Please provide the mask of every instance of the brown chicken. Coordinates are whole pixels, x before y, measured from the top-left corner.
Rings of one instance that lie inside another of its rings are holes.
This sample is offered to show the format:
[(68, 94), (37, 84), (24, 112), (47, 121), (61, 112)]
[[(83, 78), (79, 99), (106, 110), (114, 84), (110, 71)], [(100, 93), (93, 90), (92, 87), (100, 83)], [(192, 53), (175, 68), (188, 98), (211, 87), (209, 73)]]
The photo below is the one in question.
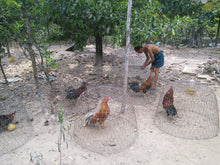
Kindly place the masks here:
[(87, 88), (87, 83), (85, 82), (84, 81), (80, 87), (76, 89), (72, 89), (67, 92), (67, 94), (66, 98), (69, 99), (77, 99)]
[(13, 112), (13, 113), (6, 115), (0, 115), (0, 130), (2, 128), (3, 129), (7, 129), (7, 127), (13, 120), (16, 113), (16, 111)]
[(163, 107), (166, 111), (167, 115), (167, 116), (171, 115), (173, 116), (177, 114), (177, 112), (174, 106), (174, 102), (173, 91), (173, 89), (171, 85), (168, 91), (167, 91), (163, 98), (163, 103), (162, 101)]
[(140, 91), (141, 89), (145, 94), (147, 90), (151, 88), (152, 80), (152, 75), (150, 75), (146, 81), (145, 80), (145, 84), (144, 82), (140, 87)]
[(101, 103), (100, 106), (99, 112), (97, 113), (91, 113), (93, 112), (88, 113), (85, 117), (85, 122), (84, 126), (91, 125), (91, 124), (95, 125), (96, 122), (99, 122), (100, 131), (101, 129), (102, 124), (105, 128), (105, 124), (104, 123), (105, 121), (108, 117), (110, 113), (110, 109), (108, 105), (108, 102), (109, 98), (110, 97), (106, 96), (105, 97)]
[(138, 92), (143, 91), (145, 94), (147, 90), (151, 88), (152, 80), (152, 75), (150, 75), (146, 81), (142, 85), (138, 84), (140, 83), (134, 82), (129, 83), (130, 87), (134, 92)]

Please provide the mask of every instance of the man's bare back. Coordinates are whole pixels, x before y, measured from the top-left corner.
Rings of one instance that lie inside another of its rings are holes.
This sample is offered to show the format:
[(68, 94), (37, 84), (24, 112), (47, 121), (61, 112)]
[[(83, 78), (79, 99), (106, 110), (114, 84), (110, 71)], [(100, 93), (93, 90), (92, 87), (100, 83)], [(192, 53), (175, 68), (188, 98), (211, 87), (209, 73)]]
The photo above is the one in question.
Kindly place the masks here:
[(160, 48), (154, 45), (150, 44), (146, 45), (144, 47), (144, 52), (145, 54), (149, 52), (149, 53), (152, 52), (154, 56), (155, 55), (157, 54), (161, 51)]

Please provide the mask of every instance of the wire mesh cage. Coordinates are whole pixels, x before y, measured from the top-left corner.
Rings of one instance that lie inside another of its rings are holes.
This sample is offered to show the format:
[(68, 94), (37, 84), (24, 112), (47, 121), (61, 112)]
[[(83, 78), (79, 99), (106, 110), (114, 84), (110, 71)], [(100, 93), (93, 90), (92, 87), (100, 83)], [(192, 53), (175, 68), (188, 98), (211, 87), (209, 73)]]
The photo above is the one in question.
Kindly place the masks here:
[(128, 89), (128, 93), (131, 98), (132, 98), (136, 105), (143, 105), (143, 106), (151, 103), (154, 102), (159, 94), (158, 95), (158, 90), (150, 89), (145, 92), (147, 93), (141, 92), (143, 91), (137, 92), (132, 91), (134, 90)]
[[(139, 92), (135, 92), (135, 91), (131, 89), (131, 84), (129, 84), (134, 82), (138, 83), (140, 85), (144, 83), (149, 77), (152, 73), (151, 74), (150, 69), (141, 69), (141, 65), (142, 66), (144, 62), (146, 57), (142, 55), (138, 54), (130, 54), (129, 57), (129, 61), (128, 84), (128, 93), (131, 98), (137, 101), (134, 102), (137, 104), (144, 105), (149, 104), (156, 100), (157, 95), (157, 91), (153, 90), (147, 90), (146, 94), (141, 91)], [(154, 73), (152, 76), (154, 77)]]
[[(129, 80), (128, 85), (128, 93), (131, 98), (135, 101), (135, 104), (140, 105), (146, 105), (151, 103), (155, 101), (158, 95), (158, 90), (153, 89), (150, 87), (149, 86), (141, 90), (140, 89), (142, 85), (142, 84), (146, 83), (146, 80), (148, 80), (149, 76), (148, 77), (146, 76), (145, 80)], [(153, 78), (154, 78), (151, 74), (152, 78), (152, 82), (154, 81)]]
[(144, 63), (146, 58), (145, 55), (141, 54), (139, 54), (135, 52), (135, 53), (130, 54), (129, 57), (129, 65), (132, 66), (140, 66), (144, 64), (142, 63)]
[[(212, 89), (207, 86), (209, 85), (203, 85), (199, 83), (191, 81), (192, 82), (180, 82), (169, 85), (164, 86), (161, 94), (160, 99), (157, 110), (154, 120), (156, 126), (163, 131), (168, 134), (172, 135), (176, 137), (188, 139), (204, 139), (211, 138), (218, 135), (219, 129), (219, 122), (218, 107), (216, 98), (215, 94)], [(172, 86), (173, 90), (173, 94), (174, 100), (173, 104), (176, 110), (177, 114), (173, 116), (172, 115), (168, 116), (163, 106), (163, 101), (164, 97), (170, 88)]]
[[(62, 103), (63, 108), (69, 110), (68, 114), (69, 113), (72, 112), (76, 115), (79, 113), (77, 109), (73, 112), (72, 109), (76, 104), (77, 100), (78, 100), (79, 96), (76, 92), (76, 90), (83, 86), (83, 83), (84, 81), (78, 77), (72, 77), (69, 75), (62, 75), (54, 82), (49, 94), (49, 100), (52, 104), (52, 105), (56, 107), (56, 106), (59, 107), (59, 102), (63, 102)], [(81, 90), (82, 92), (85, 90)], [(87, 88), (87, 83), (86, 86)], [(86, 88), (85, 89), (86, 91)]]
[(145, 80), (150, 73), (150, 69), (149, 68), (147, 72), (147, 69), (141, 69), (141, 67), (143, 64), (140, 65), (129, 65), (128, 76), (134, 79), (136, 79)]
[(15, 96), (12, 91), (1, 88), (0, 89), (0, 155), (2, 155), (12, 151), (17, 148), (24, 144), (24, 143), (28, 141), (33, 130), (30, 120), (24, 105), (20, 99), (18, 98), (20, 97)]
[(129, 57), (129, 68), (128, 77), (144, 80), (148, 77), (146, 76), (150, 74), (150, 70), (148, 71), (141, 69), (141, 67), (144, 63), (146, 59), (147, 58), (143, 55), (139, 54), (130, 54)]
[[(137, 127), (136, 116), (134, 110), (133, 105), (130, 99), (127, 94), (124, 94), (122, 88), (118, 88), (111, 86), (105, 85), (89, 89), (81, 95), (77, 102), (76, 108), (81, 109), (81, 113), (83, 114), (76, 119), (74, 125), (74, 135), (77, 143), (87, 149), (104, 155), (119, 152), (124, 149), (131, 145), (135, 141), (137, 134)], [(105, 121), (105, 127), (101, 126), (101, 130), (98, 122), (94, 125), (85, 126), (85, 114), (92, 112), (96, 113), (99, 112), (101, 103), (106, 96), (110, 97), (109, 98), (108, 105), (110, 109), (110, 113), (108, 117)]]

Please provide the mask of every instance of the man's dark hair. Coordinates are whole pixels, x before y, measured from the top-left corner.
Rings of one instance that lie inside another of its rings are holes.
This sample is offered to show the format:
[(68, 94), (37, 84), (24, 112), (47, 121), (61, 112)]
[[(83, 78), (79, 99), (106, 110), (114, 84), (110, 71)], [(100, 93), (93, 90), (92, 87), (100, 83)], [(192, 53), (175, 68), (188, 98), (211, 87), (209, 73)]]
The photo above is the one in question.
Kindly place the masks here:
[(135, 47), (134, 48), (134, 49), (136, 52), (140, 50), (142, 47), (143, 46), (137, 46)]

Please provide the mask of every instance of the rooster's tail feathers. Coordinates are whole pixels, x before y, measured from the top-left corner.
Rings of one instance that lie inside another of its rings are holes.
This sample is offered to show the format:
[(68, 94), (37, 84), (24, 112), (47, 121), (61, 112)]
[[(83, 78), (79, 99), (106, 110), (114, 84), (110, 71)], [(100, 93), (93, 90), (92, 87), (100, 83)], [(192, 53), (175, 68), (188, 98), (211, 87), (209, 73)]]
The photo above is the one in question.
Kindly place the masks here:
[(168, 105), (167, 110), (166, 109), (167, 116), (171, 116), (169, 115), (173, 116), (178, 114), (177, 113), (175, 106), (174, 108), (174, 105)]
[(85, 120), (85, 125), (88, 125), (92, 123), (95, 124), (96, 122), (97, 121), (92, 118), (95, 116), (95, 113), (91, 112), (87, 114), (86, 113)]

